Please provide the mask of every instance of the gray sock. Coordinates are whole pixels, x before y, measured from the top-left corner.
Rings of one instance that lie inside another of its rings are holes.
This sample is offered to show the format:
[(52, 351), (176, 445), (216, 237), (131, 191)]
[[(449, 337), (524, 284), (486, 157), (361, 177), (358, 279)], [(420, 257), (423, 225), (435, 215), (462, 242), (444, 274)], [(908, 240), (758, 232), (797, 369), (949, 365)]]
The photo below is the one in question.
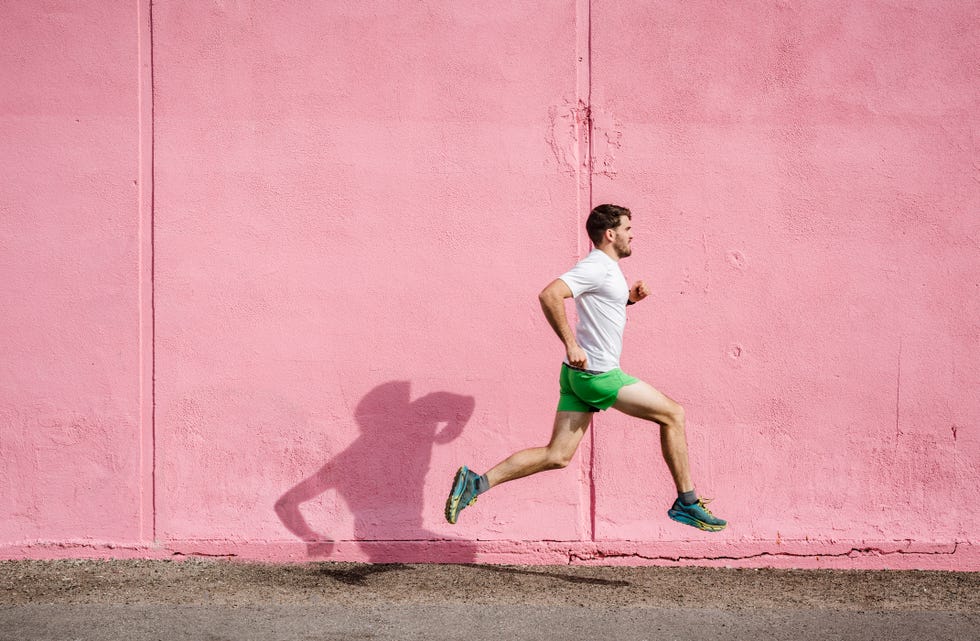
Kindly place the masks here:
[(688, 506), (693, 504), (697, 502), (697, 496), (695, 490), (693, 490), (686, 492), (682, 492), (678, 494), (678, 498), (682, 504)]
[(486, 475), (481, 475), (475, 480), (474, 486), (476, 491), (476, 495), (479, 495), (489, 490), (490, 488), (488, 480)]

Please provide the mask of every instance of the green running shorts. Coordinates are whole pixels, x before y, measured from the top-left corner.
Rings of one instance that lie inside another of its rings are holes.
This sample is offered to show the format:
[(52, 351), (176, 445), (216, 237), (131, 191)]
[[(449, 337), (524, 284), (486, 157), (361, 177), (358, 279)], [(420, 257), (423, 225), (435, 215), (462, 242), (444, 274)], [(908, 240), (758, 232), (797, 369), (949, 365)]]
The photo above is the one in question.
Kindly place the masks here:
[(606, 372), (596, 373), (572, 368), (563, 362), (560, 377), (560, 395), (557, 411), (594, 412), (607, 409), (615, 403), (620, 388), (639, 382), (637, 378), (630, 376), (618, 368)]

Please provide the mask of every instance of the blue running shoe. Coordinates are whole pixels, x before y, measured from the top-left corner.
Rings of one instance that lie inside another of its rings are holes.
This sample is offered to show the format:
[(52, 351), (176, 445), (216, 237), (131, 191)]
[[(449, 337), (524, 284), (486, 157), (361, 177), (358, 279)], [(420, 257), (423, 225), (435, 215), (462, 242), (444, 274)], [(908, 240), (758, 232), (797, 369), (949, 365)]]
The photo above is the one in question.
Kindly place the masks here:
[(714, 516), (705, 506), (711, 499), (699, 499), (693, 504), (684, 506), (678, 498), (668, 511), (668, 516), (675, 521), (706, 531), (713, 532), (721, 531), (727, 526), (727, 522)]
[(448, 522), (453, 525), (457, 522), (459, 511), (475, 503), (477, 499), (476, 483), (479, 476), (464, 466), (459, 468), (455, 476), (451, 490), (446, 502), (445, 515)]

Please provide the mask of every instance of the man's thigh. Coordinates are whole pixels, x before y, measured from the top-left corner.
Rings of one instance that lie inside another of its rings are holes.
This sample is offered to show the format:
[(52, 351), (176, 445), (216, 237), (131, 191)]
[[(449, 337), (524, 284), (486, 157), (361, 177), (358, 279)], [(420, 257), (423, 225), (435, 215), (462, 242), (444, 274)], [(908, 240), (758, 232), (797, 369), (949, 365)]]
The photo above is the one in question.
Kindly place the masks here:
[(555, 418), (552, 436), (549, 446), (564, 452), (573, 453), (575, 452), (591, 421), (594, 414), (589, 412), (557, 411)]
[(641, 381), (625, 386), (619, 390), (616, 401), (613, 405), (614, 408), (631, 416), (661, 423), (674, 419), (682, 411), (680, 405), (647, 383)]

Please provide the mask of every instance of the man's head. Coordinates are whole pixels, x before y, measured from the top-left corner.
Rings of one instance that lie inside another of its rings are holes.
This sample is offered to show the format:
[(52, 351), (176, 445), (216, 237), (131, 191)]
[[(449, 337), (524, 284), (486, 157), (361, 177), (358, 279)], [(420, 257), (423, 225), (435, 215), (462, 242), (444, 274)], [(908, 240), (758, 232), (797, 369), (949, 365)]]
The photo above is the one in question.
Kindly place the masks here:
[(603, 204), (594, 208), (587, 219), (586, 228), (591, 241), (596, 248), (603, 250), (610, 244), (619, 258), (628, 257), (631, 253), (630, 242), (632, 238), (631, 225), (631, 213), (629, 209), (611, 204)]

